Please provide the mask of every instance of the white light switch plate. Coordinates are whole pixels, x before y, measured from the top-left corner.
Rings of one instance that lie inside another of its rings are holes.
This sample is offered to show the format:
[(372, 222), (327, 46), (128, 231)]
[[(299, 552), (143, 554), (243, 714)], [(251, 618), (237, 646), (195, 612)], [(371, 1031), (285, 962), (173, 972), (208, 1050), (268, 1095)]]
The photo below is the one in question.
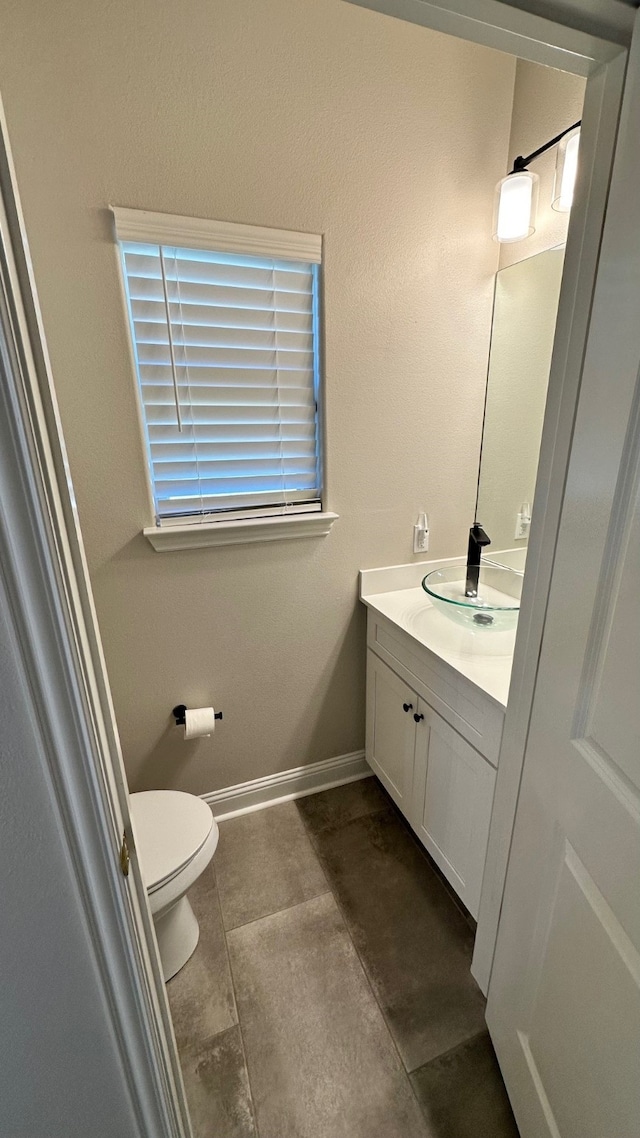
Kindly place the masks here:
[(428, 552), (429, 548), (429, 529), (424, 529), (416, 524), (413, 528), (413, 552), (417, 554), (418, 553)]
[(516, 517), (515, 538), (519, 540), (528, 538), (531, 521), (530, 517), (519, 512)]

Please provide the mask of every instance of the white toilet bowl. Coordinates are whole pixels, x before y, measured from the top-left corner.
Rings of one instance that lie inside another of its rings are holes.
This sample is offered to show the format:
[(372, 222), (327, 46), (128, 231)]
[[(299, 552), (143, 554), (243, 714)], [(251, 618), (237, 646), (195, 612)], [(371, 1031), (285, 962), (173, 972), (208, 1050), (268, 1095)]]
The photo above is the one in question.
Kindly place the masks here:
[(167, 981), (181, 969), (196, 948), (199, 936), (199, 928), (196, 918), (185, 894), (209, 864), (218, 843), (218, 828), (208, 805), (196, 796), (182, 792), (159, 790), (135, 793), (130, 796), (130, 805), (142, 875), (148, 893), (165, 981)]

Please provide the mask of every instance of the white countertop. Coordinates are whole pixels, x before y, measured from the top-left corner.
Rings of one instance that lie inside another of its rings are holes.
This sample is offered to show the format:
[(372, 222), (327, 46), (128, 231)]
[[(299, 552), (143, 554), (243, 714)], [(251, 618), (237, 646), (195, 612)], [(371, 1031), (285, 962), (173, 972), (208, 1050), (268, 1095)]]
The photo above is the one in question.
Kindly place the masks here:
[[(510, 681), (516, 630), (502, 632), (466, 629), (450, 620), (435, 609), (420, 584), (413, 584), (432, 569), (437, 568), (445, 562), (430, 562), (383, 570), (362, 571), (361, 576), (361, 598), (364, 604), (381, 614), (489, 696), (502, 708), (506, 708)], [(411, 587), (395, 587), (383, 592), (369, 591), (377, 586), (407, 584)]]

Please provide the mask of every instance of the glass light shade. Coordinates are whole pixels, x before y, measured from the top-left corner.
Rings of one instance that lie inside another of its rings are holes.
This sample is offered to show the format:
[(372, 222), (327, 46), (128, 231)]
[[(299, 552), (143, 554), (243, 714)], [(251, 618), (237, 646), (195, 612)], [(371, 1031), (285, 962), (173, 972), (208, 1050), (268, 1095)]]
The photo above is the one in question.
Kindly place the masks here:
[(552, 204), (552, 208), (559, 212), (567, 212), (571, 209), (577, 172), (580, 135), (580, 128), (575, 128), (562, 139), (558, 147)]
[(517, 242), (531, 236), (535, 231), (535, 217), (537, 205), (539, 177), (528, 170), (510, 174), (499, 182), (496, 187), (494, 207), (493, 230), (494, 240), (503, 243)]

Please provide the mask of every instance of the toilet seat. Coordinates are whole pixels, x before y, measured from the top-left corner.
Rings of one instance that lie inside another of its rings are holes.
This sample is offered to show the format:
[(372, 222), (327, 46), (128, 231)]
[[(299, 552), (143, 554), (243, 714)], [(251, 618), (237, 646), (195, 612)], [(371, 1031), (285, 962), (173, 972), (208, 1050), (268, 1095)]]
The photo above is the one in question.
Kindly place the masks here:
[(177, 876), (196, 856), (209, 837), (215, 824), (210, 807), (202, 800), (193, 795), (177, 791), (154, 790), (135, 793), (130, 796), (130, 804), (136, 835), (138, 852), (144, 883), (150, 896)]

